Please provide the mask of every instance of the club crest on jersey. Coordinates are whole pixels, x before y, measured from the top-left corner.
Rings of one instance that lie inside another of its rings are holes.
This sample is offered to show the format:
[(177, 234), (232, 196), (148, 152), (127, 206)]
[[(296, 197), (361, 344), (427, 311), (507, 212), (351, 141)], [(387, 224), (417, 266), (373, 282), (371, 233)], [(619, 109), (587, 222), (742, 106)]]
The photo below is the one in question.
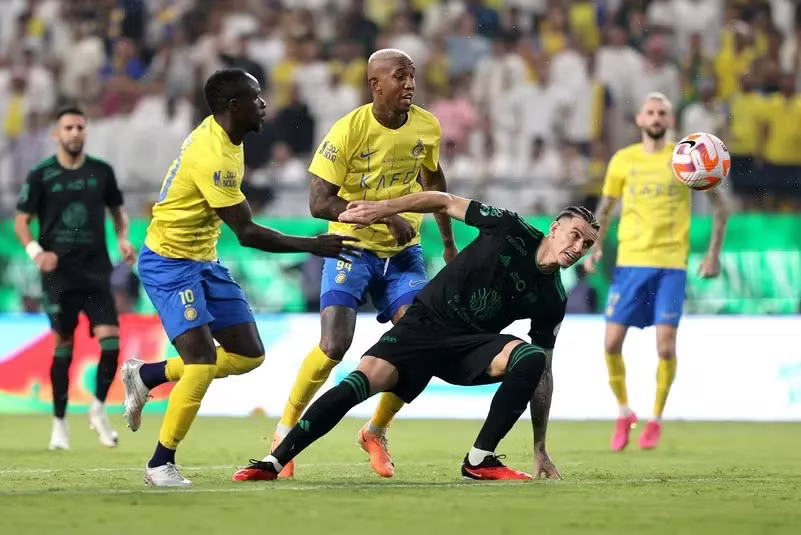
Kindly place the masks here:
[(335, 278), (335, 282), (339, 284), (342, 284), (346, 282), (347, 278), (346, 274), (343, 272), (339, 272)]
[(416, 143), (412, 150), (412, 156), (416, 158), (420, 156), (424, 150), (424, 146), (422, 141), (419, 138)]
[(223, 175), (223, 171), (216, 171), (213, 176), (214, 184), (217, 187), (235, 188), (238, 187), (238, 183), (237, 176), (236, 172), (232, 171), (225, 171)]
[(191, 306), (187, 306), (189, 307), (186, 307), (184, 312), (184, 316), (187, 321), (193, 321), (197, 318), (198, 314), (196, 309)]

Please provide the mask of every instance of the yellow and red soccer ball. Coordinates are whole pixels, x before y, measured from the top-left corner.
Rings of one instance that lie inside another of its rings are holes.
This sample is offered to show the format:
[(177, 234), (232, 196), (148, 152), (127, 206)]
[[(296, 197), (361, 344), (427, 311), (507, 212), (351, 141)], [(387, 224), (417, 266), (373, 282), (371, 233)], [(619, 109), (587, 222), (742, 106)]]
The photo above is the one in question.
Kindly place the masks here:
[(695, 190), (706, 190), (717, 186), (728, 176), (731, 166), (731, 157), (726, 147), (720, 139), (710, 133), (694, 133), (687, 136), (676, 144), (672, 155), (671, 166), (675, 177), (683, 184)]

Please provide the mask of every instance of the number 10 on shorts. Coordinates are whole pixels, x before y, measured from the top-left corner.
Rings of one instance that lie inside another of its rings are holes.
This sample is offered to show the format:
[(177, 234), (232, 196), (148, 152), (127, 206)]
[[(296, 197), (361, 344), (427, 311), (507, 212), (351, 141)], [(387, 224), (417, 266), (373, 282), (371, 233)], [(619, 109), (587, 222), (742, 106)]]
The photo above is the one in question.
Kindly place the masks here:
[(178, 293), (180, 297), (182, 305), (186, 306), (194, 302), (194, 292), (190, 289), (186, 289)]
[(179, 295), (181, 302), (184, 307), (184, 318), (188, 321), (194, 321), (197, 319), (198, 315), (197, 311), (192, 305), (195, 299), (194, 292), (190, 289), (186, 289), (182, 291), (179, 291)]

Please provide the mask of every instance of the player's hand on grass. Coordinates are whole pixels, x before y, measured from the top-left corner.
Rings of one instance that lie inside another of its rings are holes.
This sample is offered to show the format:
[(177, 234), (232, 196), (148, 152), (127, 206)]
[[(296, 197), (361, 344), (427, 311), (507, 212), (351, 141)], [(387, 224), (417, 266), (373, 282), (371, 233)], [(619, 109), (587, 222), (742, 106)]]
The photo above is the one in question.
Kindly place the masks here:
[(599, 247), (597, 248), (593, 248), (587, 255), (584, 261), (584, 267), (587, 273), (596, 273), (597, 269), (596, 265), (602, 257), (602, 251)]
[(535, 447), (535, 463), (534, 478), (539, 479), (543, 477), (547, 479), (562, 479), (561, 475), (552, 462), (549, 457), (543, 445), (542, 449)]
[(56, 253), (48, 251), (42, 251), (36, 256), (34, 260), (39, 270), (43, 272), (47, 273), (51, 272), (55, 270), (58, 262), (58, 258)]
[(136, 259), (136, 251), (134, 247), (127, 241), (120, 241), (118, 246), (124, 262), (129, 265), (133, 265)]
[(334, 258), (347, 262), (351, 262), (352, 258), (360, 256), (360, 248), (354, 244), (360, 240), (351, 236), (344, 236), (333, 234), (323, 234), (312, 239), (312, 243), (309, 252), (318, 256)]
[(443, 258), (446, 264), (451, 262), (455, 258), (458, 253), (458, 250), (454, 244), (444, 247)]
[(416, 232), (412, 226), (404, 219), (398, 215), (393, 215), (381, 221), (386, 224), (390, 232), (393, 236), (399, 246), (403, 246), (410, 242), (416, 235)]
[(713, 278), (717, 277), (720, 273), (721, 269), (720, 261), (718, 255), (707, 255), (702, 261), (698, 271), (699, 276), (704, 279)]

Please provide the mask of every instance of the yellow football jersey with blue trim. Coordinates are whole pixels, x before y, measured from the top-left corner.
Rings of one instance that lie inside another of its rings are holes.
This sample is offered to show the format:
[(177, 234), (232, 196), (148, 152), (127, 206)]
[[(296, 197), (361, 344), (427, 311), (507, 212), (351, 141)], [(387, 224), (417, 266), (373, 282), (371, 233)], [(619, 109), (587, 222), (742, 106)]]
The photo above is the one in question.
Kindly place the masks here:
[[(441, 132), (439, 122), (432, 114), (415, 105), (410, 108), (406, 123), (398, 129), (391, 129), (379, 124), (372, 112), (372, 103), (358, 108), (336, 122), (319, 146), (310, 164), (309, 171), (324, 180), (340, 187), (338, 196), (347, 201), (360, 200), (382, 200), (396, 198), (422, 190), (419, 178), (422, 166), (434, 172), (438, 169)], [(399, 246), (385, 225), (377, 224), (364, 229), (355, 229), (353, 225), (334, 222), (329, 223), (329, 232), (357, 237), (361, 246), (383, 257), (390, 256), (409, 246), (419, 243), (419, 229), (423, 218), (422, 214), (405, 213), (401, 215), (418, 233), (414, 240), (405, 246)]]
[(691, 215), (691, 190), (676, 180), (670, 166), (674, 143), (669, 142), (658, 152), (646, 152), (641, 142), (619, 150), (609, 162), (602, 195), (622, 200), (618, 239), (619, 243), (617, 265), (628, 266), (686, 269), (689, 250), (689, 234)]
[(158, 201), (153, 208), (152, 219), (147, 231), (145, 246), (161, 256), (199, 261), (213, 261), (217, 259), (216, 247), (222, 222), (214, 209), (233, 206), (245, 200), (241, 187), (244, 171), (244, 154), (242, 145), (233, 145), (226, 132), (210, 115), (183, 142), (179, 156), (171, 165), (163, 182)]

